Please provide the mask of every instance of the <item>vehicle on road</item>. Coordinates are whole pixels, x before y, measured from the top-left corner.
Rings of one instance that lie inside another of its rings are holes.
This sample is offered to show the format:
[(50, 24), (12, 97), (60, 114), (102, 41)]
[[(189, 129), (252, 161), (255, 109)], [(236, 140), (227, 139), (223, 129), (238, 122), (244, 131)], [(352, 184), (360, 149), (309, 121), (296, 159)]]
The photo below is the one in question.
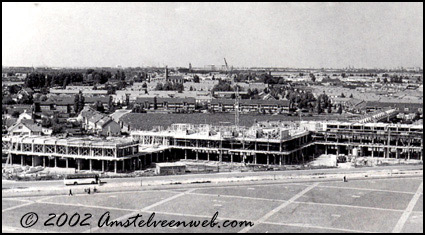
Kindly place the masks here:
[(100, 182), (99, 175), (100, 174), (90, 173), (88, 174), (69, 174), (64, 177), (64, 184), (67, 185), (90, 184), (97, 184)]

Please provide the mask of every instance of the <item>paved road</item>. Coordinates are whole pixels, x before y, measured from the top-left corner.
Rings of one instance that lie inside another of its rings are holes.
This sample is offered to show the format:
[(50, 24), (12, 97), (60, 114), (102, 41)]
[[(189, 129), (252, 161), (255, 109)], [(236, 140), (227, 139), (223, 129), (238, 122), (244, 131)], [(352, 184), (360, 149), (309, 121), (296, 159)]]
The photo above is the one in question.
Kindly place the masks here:
[[(147, 180), (152, 182), (157, 181), (169, 180), (182, 181), (192, 179), (202, 178), (204, 177), (210, 179), (222, 179), (236, 177), (266, 176), (268, 175), (283, 176), (289, 176), (310, 175), (322, 173), (330, 174), (347, 173), (390, 170), (423, 170), (423, 165), (399, 165), (397, 166), (392, 166), (370, 167), (345, 169), (335, 168), (327, 169), (305, 170), (277, 171), (249, 172), (214, 173), (210, 174), (193, 174), (181, 175), (163, 176), (147, 177), (125, 178), (112, 178), (104, 179), (103, 181), (109, 184), (132, 183), (140, 182), (140, 180)], [(2, 189), (17, 188), (32, 188), (55, 187), (64, 187), (63, 180), (47, 181), (16, 181), (2, 180)]]

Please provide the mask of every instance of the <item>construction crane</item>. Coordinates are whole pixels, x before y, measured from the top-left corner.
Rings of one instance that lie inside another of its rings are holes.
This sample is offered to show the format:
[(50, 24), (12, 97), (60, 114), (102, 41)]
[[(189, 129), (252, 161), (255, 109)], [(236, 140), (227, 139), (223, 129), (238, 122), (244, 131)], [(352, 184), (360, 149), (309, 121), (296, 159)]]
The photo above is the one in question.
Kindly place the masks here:
[(240, 104), (239, 103), (239, 88), (236, 84), (236, 90), (235, 105), (234, 104), (235, 110), (235, 125), (237, 130), (239, 130), (240, 115), (239, 110), (240, 112), (239, 108)]
[(226, 72), (228, 73), (229, 72), (229, 68), (226, 60), (224, 57), (224, 60), (226, 68)]

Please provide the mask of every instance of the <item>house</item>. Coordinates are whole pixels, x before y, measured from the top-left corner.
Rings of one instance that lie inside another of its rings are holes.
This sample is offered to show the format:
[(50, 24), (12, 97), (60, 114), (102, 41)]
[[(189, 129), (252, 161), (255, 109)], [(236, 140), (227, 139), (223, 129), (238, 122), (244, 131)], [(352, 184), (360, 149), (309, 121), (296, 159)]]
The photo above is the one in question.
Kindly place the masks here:
[(168, 76), (166, 79), (167, 82), (178, 83), (182, 84), (184, 83), (184, 79), (183, 76)]
[(74, 112), (74, 97), (68, 96), (51, 96), (50, 98), (45, 101), (41, 101), (40, 104), (40, 108), (42, 112), (47, 111), (52, 111), (54, 110), (59, 112), (60, 113), (70, 113)]
[(85, 106), (91, 106), (97, 103), (98, 102), (100, 102), (104, 108), (104, 109), (108, 109), (109, 107), (109, 103), (111, 98), (109, 97), (111, 96), (100, 96), (96, 97), (84, 97), (84, 102)]
[[(243, 100), (239, 100), (239, 110), (243, 112), (258, 112), (264, 110), (265, 112), (274, 113), (280, 112), (289, 113), (289, 100), (263, 100), (255, 99), (251, 100), (245, 99), (241, 99)], [(209, 108), (217, 112), (231, 112), (235, 111), (235, 104), (236, 104), (235, 100), (229, 99), (213, 99), (210, 104)]]
[(86, 106), (80, 113), (76, 120), (81, 121), (83, 129), (84, 129), (90, 133), (107, 136), (113, 136), (121, 134), (121, 125), (110, 117), (106, 115), (94, 110), (90, 107)]
[(32, 114), (28, 112), (26, 111), (28, 110), (24, 110), (24, 112), (20, 114), (17, 120), (17, 122), (21, 122), (23, 120), (32, 120)]
[(156, 98), (158, 97), (140, 98), (141, 97), (137, 98), (135, 103), (139, 105), (143, 105), (145, 109), (155, 109), (156, 105), (156, 109), (163, 110), (178, 110), (180, 109), (195, 110), (196, 104), (196, 99), (191, 97), (189, 98)]
[(115, 121), (111, 118), (107, 116), (105, 116), (97, 122), (95, 124), (95, 129), (97, 134), (104, 136), (116, 136), (120, 134), (121, 132), (121, 128), (120, 124)]
[(10, 135), (19, 136), (23, 135), (32, 136), (37, 136), (42, 135), (42, 127), (39, 125), (34, 123), (33, 120), (22, 120), (21, 122), (17, 122), (15, 125), (11, 126), (8, 130), (8, 134)]

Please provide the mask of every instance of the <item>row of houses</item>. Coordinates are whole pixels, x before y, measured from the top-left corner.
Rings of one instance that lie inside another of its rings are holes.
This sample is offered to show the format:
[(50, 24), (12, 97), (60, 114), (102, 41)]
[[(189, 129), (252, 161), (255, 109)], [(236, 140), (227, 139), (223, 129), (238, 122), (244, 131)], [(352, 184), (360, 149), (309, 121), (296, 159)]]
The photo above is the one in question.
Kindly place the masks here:
[[(197, 103), (195, 98), (136, 98), (136, 105), (142, 105), (146, 109), (173, 110), (183, 109), (190, 110), (196, 110), (196, 103)], [(257, 112), (261, 110), (272, 112), (282, 111), (285, 112), (289, 112), (289, 101), (285, 100), (239, 100), (239, 110), (243, 112)], [(237, 105), (234, 99), (212, 99), (208, 104), (208, 108), (216, 112), (230, 112), (235, 111)]]
[(384, 110), (385, 109), (396, 109), (398, 112), (407, 114), (408, 113), (418, 113), (423, 114), (423, 103), (405, 102), (369, 101), (353, 98), (344, 97), (344, 98), (340, 97), (332, 98), (332, 103), (335, 105), (341, 104), (348, 111), (356, 113), (366, 113)]
[[(61, 113), (73, 113), (75, 112), (74, 107), (74, 97), (72, 96), (51, 96), (48, 100), (39, 102), (40, 108), (42, 112), (49, 111), (57, 111)], [(95, 104), (96, 102), (100, 102), (105, 108), (108, 108), (108, 105), (110, 98), (109, 96), (102, 96), (98, 97), (86, 97), (84, 98), (84, 102), (85, 106), (89, 106)]]

